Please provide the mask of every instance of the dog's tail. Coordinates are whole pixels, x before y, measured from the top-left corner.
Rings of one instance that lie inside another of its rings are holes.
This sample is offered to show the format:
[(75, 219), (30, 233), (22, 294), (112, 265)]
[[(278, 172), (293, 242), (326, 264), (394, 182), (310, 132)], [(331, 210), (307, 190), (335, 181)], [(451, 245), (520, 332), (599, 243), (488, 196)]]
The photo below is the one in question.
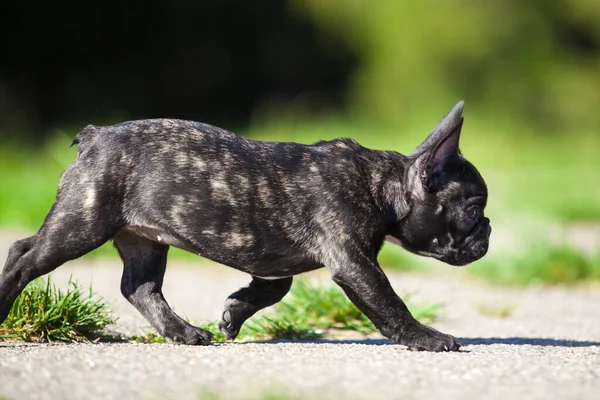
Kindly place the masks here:
[(94, 135), (100, 128), (100, 127), (93, 125), (87, 125), (81, 132), (77, 134), (71, 143), (70, 146), (71, 147), (76, 144), (80, 144), (87, 136)]

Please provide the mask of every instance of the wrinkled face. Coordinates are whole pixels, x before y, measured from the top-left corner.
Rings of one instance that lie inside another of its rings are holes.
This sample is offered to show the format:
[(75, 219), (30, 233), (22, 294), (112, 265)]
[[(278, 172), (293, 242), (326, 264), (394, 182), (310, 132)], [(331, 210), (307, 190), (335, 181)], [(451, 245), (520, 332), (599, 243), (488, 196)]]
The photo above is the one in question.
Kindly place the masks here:
[(466, 265), (479, 259), (485, 255), (488, 249), (491, 230), (490, 220), (483, 215), (487, 200), (487, 187), (476, 168), (460, 155), (444, 162), (442, 179), (434, 189), (418, 188), (412, 193), (413, 205), (410, 212), (397, 228), (394, 234), (406, 249), (420, 255), (432, 257), (452, 265)]

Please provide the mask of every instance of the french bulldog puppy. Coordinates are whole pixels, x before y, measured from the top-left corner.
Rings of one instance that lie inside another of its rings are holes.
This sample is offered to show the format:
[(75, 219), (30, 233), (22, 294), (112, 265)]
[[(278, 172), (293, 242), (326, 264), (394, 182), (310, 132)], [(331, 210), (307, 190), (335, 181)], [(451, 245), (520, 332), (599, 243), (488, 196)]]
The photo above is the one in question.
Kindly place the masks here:
[(61, 176), (56, 200), (36, 235), (13, 243), (0, 278), (0, 322), (6, 319), (13, 302), (30, 281), (112, 240), (124, 263), (121, 292), (161, 335), (172, 342), (207, 345), (213, 335), (186, 322), (171, 310), (161, 291), (169, 247), (175, 246), (252, 275), (252, 282), (227, 298), (220, 329), (230, 340), (235, 338), (245, 320), (261, 309), (280, 301), (290, 289), (293, 275), (325, 267), (355, 305), (368, 316), (384, 336), (413, 350), (456, 351), (461, 345), (457, 339), (417, 322), (393, 289), (376, 259), (386, 236), (392, 237), (409, 251), (454, 265), (465, 265), (482, 257), (487, 252), (491, 227), (484, 215), (487, 197), (487, 186), (475, 167), (462, 156), (459, 150), (463, 102), (459, 102), (441, 121), (425, 141), (407, 157), (396, 152), (366, 149), (350, 138), (307, 144), (251, 141), (219, 128), (201, 123), (169, 119), (139, 120), (106, 127), (89, 125), (72, 142), (78, 145), (77, 157)]

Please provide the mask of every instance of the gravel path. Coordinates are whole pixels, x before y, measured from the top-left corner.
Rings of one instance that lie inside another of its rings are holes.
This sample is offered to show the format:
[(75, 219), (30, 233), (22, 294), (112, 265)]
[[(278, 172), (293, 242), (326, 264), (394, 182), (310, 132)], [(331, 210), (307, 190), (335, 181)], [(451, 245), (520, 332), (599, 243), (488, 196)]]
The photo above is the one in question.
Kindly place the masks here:
[[(247, 399), (259, 397), (264, 393), (281, 393), (305, 399), (442, 398), (446, 399), (563, 398), (597, 399), (600, 388), (600, 287), (593, 285), (575, 288), (499, 288), (472, 281), (464, 270), (440, 266), (436, 275), (410, 274), (391, 274), (392, 283), (399, 293), (414, 293), (413, 301), (423, 303), (440, 302), (445, 304), (439, 321), (433, 326), (459, 337), (465, 346), (460, 353), (435, 354), (411, 352), (380, 339), (354, 338), (342, 341), (217, 344), (205, 347), (197, 347), (160, 344), (52, 344), (0, 343), (0, 395), (12, 399), (202, 399), (206, 393), (217, 393), (223, 398)], [(176, 311), (196, 322), (218, 319), (225, 296), (249, 282), (247, 275), (223, 267), (174, 262), (167, 272), (164, 294)], [(93, 282), (95, 292), (109, 301), (119, 319), (116, 330), (128, 334), (141, 332), (147, 324), (119, 294), (120, 266), (115, 259), (71, 262), (53, 273), (54, 282), (64, 287), (70, 275), (84, 285)], [(8, 244), (15, 238), (4, 235), (0, 240), (0, 260), (4, 260)], [(312, 279), (329, 282), (326, 272), (318, 271), (307, 275)], [(492, 310), (513, 308), (513, 313), (502, 319)]]

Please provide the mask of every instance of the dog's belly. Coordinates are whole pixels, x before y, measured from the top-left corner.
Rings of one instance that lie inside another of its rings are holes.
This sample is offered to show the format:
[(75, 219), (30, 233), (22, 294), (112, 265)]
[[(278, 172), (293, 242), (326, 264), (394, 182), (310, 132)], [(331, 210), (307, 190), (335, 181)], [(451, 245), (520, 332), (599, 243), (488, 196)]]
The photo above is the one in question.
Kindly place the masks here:
[(142, 226), (126, 226), (125, 230), (152, 241), (162, 244), (179, 248), (188, 251), (193, 252), (193, 249), (186, 248), (186, 244), (184, 242), (173, 235), (160, 229)]
[(171, 246), (190, 252), (236, 269), (267, 280), (275, 280), (299, 274), (324, 267), (307, 254), (299, 249), (286, 248), (281, 251), (258, 251), (253, 247), (246, 248), (242, 246), (236, 250), (224, 246), (222, 241), (217, 241), (204, 238), (206, 243), (201, 240), (196, 244), (168, 230), (142, 226), (127, 226), (126, 230), (149, 240), (166, 245)]

